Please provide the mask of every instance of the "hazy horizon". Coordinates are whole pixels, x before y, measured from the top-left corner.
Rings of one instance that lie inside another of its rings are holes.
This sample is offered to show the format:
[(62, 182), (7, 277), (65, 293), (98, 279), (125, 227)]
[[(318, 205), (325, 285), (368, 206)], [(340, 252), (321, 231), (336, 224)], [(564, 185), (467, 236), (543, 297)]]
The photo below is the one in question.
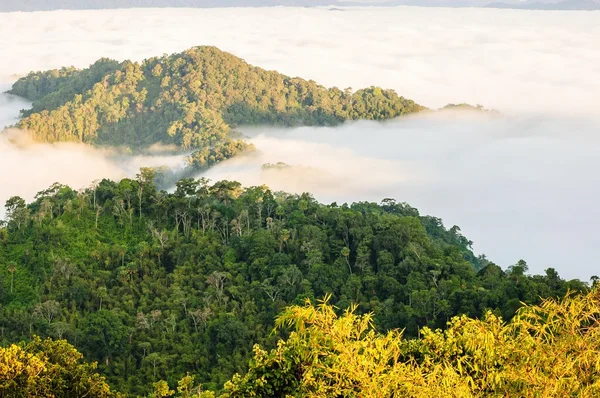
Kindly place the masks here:
[(403, 5), (425, 7), (487, 7), (521, 9), (539, 9), (546, 10), (565, 9), (596, 10), (600, 9), (600, 0), (350, 0), (346, 1), (342, 0), (4, 0), (0, 5), (0, 12), (26, 12), (65, 9), (69, 10), (99, 9), (173, 7), (206, 8), (233, 7), (270, 7), (275, 6), (298, 7), (312, 7), (329, 6), (333, 7), (358, 6), (382, 6), (391, 7)]
[[(592, 202), (600, 190), (595, 172), (600, 164), (594, 150), (598, 149), (600, 125), (595, 102), (600, 92), (600, 52), (595, 50), (600, 32), (600, 14), (580, 12), (553, 13), (476, 9), (430, 9), (401, 6), (397, 9), (358, 8), (342, 12), (313, 9), (282, 9), (66, 11), (7, 15), (0, 13), (0, 31), (4, 40), (0, 71), (0, 82), (6, 86), (30, 71), (73, 65), (83, 68), (102, 56), (135, 60), (184, 50), (195, 45), (214, 45), (261, 67), (316, 81), (327, 86), (359, 88), (374, 85), (389, 88), (428, 107), (437, 108), (449, 103), (467, 102), (501, 110), (502, 116), (445, 113), (413, 117), (384, 123), (358, 122), (334, 128), (244, 129), (258, 149), (258, 153), (222, 164), (205, 174), (212, 178), (237, 178), (247, 185), (266, 181), (278, 189), (313, 192), (320, 201), (377, 201), (389, 197), (408, 202), (423, 213), (442, 218), (447, 226), (459, 225), (466, 236), (475, 242), (474, 249), (505, 268), (522, 258), (528, 261), (531, 272), (539, 273), (554, 266), (564, 277), (588, 279), (600, 257), (595, 254), (595, 232), (600, 225), (600, 214)], [(0, 184), (12, 190), (0, 192), (0, 203), (15, 194), (31, 199), (35, 193), (58, 181), (80, 188), (101, 177), (119, 178), (150, 162), (165, 162), (177, 166), (178, 158), (158, 159), (141, 158), (116, 160), (108, 152), (73, 144), (18, 146), (0, 136), (0, 167), (12, 173), (2, 173)], [(10, 124), (27, 103), (4, 95), (0, 96), (0, 124)], [(260, 172), (261, 163), (284, 161), (295, 166), (294, 173), (282, 176)]]

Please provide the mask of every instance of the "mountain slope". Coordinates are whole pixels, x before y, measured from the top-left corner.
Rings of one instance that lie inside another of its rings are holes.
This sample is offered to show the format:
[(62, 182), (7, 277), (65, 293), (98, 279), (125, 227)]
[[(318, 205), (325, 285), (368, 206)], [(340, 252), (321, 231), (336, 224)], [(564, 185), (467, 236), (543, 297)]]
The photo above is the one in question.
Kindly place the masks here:
[(252, 342), (272, 347), (279, 336), (271, 334), (274, 316), (288, 305), (331, 295), (331, 303), (342, 309), (358, 302), (360, 313), (375, 312), (374, 322), (380, 330), (405, 329), (405, 336), (417, 337), (422, 327), (443, 328), (448, 318), (457, 314), (481, 317), (488, 308), (510, 319), (522, 302), (537, 303), (540, 297), (561, 296), (569, 289), (586, 290), (580, 281), (565, 282), (550, 268), (545, 275), (528, 276), (524, 260), (505, 271), (483, 258), (476, 258), (458, 227), (446, 228), (438, 217), (422, 216), (414, 207), (388, 199), (379, 204), (362, 202), (349, 205), (322, 205), (308, 194), (296, 195), (274, 193), (264, 186), (243, 189), (238, 182), (223, 181), (211, 185), (204, 180), (179, 180), (174, 194), (156, 190), (152, 171), (142, 170), (135, 180), (126, 179), (116, 182), (105, 180), (81, 193), (59, 183), (39, 193), (32, 204), (15, 197), (7, 203), (7, 225), (0, 224), (0, 338), (3, 344), (29, 339), (34, 335), (65, 338), (85, 354), (86, 360), (99, 362), (98, 368), (116, 390), (144, 396), (155, 381), (162, 378), (174, 383), (189, 372), (208, 388), (218, 389), (236, 372), (245, 373), (247, 360), (252, 356)]
[(247, 146), (231, 128), (237, 125), (259, 124), (276, 125), (336, 125), (346, 120), (365, 119), (387, 119), (423, 110), (422, 106), (397, 95), (394, 91), (373, 87), (352, 92), (335, 88), (328, 89), (316, 83), (251, 66), (241, 59), (212, 47), (197, 47), (182, 53), (145, 60), (141, 64), (127, 61), (122, 63), (104, 59), (83, 70), (70, 68), (30, 74), (16, 82), (10, 92), (33, 101), (32, 109), (24, 112), (18, 127), (30, 132), (35, 140), (46, 142), (68, 141), (111, 146), (127, 146), (135, 150), (157, 143), (176, 146), (183, 150), (198, 151), (193, 157), (193, 163), (199, 167), (208, 166), (242, 151)]

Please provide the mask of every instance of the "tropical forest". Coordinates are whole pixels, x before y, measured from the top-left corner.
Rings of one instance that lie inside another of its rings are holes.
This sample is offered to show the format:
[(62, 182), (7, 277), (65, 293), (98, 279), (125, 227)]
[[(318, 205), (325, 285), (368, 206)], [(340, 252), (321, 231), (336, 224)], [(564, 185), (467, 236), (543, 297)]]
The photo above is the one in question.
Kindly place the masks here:
[[(289, 193), (229, 180), (212, 181), (200, 174), (217, 164), (255, 149), (239, 128), (245, 126), (334, 126), (357, 120), (386, 120), (431, 110), (386, 88), (370, 87), (358, 90), (327, 88), (315, 82), (262, 69), (214, 47), (204, 46), (139, 62), (101, 59), (84, 69), (70, 67), (28, 74), (15, 82), (9, 92), (31, 102), (14, 127), (27, 132), (33, 141), (49, 144), (68, 142), (138, 153), (157, 145), (183, 155), (185, 172), (177, 174), (159, 167), (142, 167), (135, 176), (118, 180), (98, 179), (81, 188), (58, 183), (40, 189), (32, 200), (13, 195), (6, 203), (0, 229), (0, 397), (240, 397), (600, 397), (600, 294), (595, 276), (590, 282), (564, 279), (553, 267), (532, 275), (525, 259), (503, 268), (473, 249), (473, 243), (457, 226), (445, 225), (441, 218), (424, 214), (401, 198), (381, 198), (379, 202), (323, 203), (310, 193)], [(483, 110), (482, 106), (462, 104), (447, 107)], [(289, 167), (284, 163), (263, 165), (265, 169)]]

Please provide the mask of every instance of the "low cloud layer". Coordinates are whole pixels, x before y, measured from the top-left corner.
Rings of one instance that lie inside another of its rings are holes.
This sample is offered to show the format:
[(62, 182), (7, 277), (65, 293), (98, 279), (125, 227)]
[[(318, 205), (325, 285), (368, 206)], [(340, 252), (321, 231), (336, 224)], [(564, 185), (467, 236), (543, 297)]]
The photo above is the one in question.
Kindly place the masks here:
[[(247, 185), (268, 184), (271, 188), (294, 192), (310, 191), (325, 202), (378, 201), (388, 196), (410, 203), (423, 213), (442, 217), (447, 226), (459, 225), (466, 236), (475, 241), (475, 249), (503, 266), (514, 265), (521, 257), (528, 261), (533, 272), (540, 272), (549, 267), (557, 268), (564, 276), (586, 278), (594, 273), (600, 257), (595, 249), (600, 221), (600, 211), (595, 203), (600, 193), (600, 158), (596, 155), (600, 144), (600, 118), (587, 118), (490, 116), (484, 113), (445, 113), (425, 115), (383, 123), (357, 122), (337, 128), (257, 129), (246, 130), (259, 151), (220, 165), (204, 174), (213, 180), (226, 179), (240, 180)], [(286, 162), (291, 168), (263, 170), (262, 164)]]
[(31, 104), (18, 97), (6, 94), (3, 93), (11, 87), (5, 84), (4, 85), (0, 84), (0, 129), (5, 128), (3, 127), (14, 125), (18, 121), (20, 109), (29, 108)]
[(505, 111), (544, 111), (556, 113), (594, 112), (600, 91), (598, 39), (600, 32), (597, 12), (524, 12), (512, 10), (398, 7), (394, 8), (351, 8), (338, 11), (305, 8), (231, 9), (152, 9), (18, 13), (0, 13), (0, 34), (2, 46), (0, 78), (35, 70), (67, 65), (86, 66), (102, 56), (124, 59), (138, 59), (179, 51), (202, 44), (213, 45), (242, 57), (251, 63), (291, 75), (315, 80), (325, 85), (357, 88), (374, 85), (390, 88), (429, 107), (440, 107), (450, 102), (478, 103)]
[[(533, 12), (475, 9), (436, 9), (400, 7), (392, 9), (356, 8), (339, 11), (309, 9), (115, 10), (90, 12), (72, 11), (0, 14), (0, 83), (9, 84), (29, 71), (72, 65), (84, 67), (101, 57), (136, 59), (180, 51), (196, 45), (215, 45), (258, 66), (344, 88), (377, 85), (392, 89), (433, 109), (451, 102), (478, 103), (501, 110), (504, 116), (439, 114), (382, 123), (360, 122), (336, 128), (302, 128), (290, 130), (246, 129), (260, 152), (221, 165), (208, 173), (208, 177), (238, 179), (247, 184), (267, 183), (278, 189), (313, 192), (322, 201), (380, 200), (386, 196), (409, 202), (423, 213), (441, 217), (447, 225), (457, 224), (475, 244), (475, 249), (505, 267), (524, 257), (536, 273), (555, 266), (563, 276), (587, 278), (594, 273), (599, 259), (594, 246), (600, 222), (600, 214), (594, 202), (600, 192), (597, 175), (600, 123), (597, 116), (597, 100), (600, 96), (600, 63), (598, 14), (581, 12)], [(140, 166), (169, 163), (176, 167), (181, 157), (118, 158), (111, 153), (75, 145), (16, 146), (4, 135), (0, 139), (0, 202), (15, 194), (29, 198), (57, 180), (79, 188), (100, 177), (118, 178), (134, 174)], [(0, 126), (14, 123), (20, 109), (28, 105), (14, 98), (0, 95)], [(261, 170), (261, 164), (282, 161), (294, 166), (282, 172)]]
[[(32, 201), (36, 193), (57, 182), (69, 185), (75, 189), (79, 189), (89, 186), (93, 180), (105, 178), (117, 179), (134, 176), (138, 172), (140, 167), (167, 166), (176, 169), (181, 167), (182, 155), (138, 156), (130, 156), (120, 155), (114, 151), (98, 149), (80, 144), (65, 143), (52, 145), (28, 142), (27, 134), (21, 131), (10, 129), (0, 134), (0, 214), (2, 218), (4, 202), (11, 196), (20, 196)], [(1, 93), (0, 98), (0, 130), (15, 123), (18, 111), (28, 105), (25, 101)]]

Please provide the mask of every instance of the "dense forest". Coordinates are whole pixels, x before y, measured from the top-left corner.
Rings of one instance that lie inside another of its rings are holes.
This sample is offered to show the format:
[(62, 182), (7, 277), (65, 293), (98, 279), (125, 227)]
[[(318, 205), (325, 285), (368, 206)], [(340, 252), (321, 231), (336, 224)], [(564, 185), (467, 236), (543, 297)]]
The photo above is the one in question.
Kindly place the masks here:
[(208, 167), (248, 149), (248, 145), (234, 129), (239, 125), (336, 125), (347, 120), (364, 119), (382, 120), (420, 111), (426, 108), (397, 95), (394, 91), (373, 87), (356, 91), (322, 87), (316, 83), (251, 66), (241, 59), (212, 47), (197, 47), (179, 54), (148, 59), (141, 63), (125, 61), (121, 63), (107, 59), (101, 59), (86, 69), (65, 68), (51, 71), (32, 73), (16, 82), (10, 92), (34, 102), (32, 108), (23, 112), (23, 118), (16, 126), (29, 132), (35, 140), (46, 142), (68, 141), (110, 146), (124, 146), (135, 150), (157, 144), (173, 146), (181, 150), (193, 152), (189, 159), (190, 164), (200, 169)]
[[(351, 351), (337, 352), (325, 362), (326, 367), (305, 367), (306, 358), (323, 355), (317, 343), (331, 350), (358, 349), (361, 344), (373, 344), (395, 358), (397, 365), (377, 357), (386, 366), (372, 365), (389, 376), (411, 368), (416, 379), (431, 371), (442, 372), (435, 361), (456, 361), (480, 383), (477, 372), (481, 372), (481, 350), (488, 349), (468, 340), (450, 341), (459, 334), (489, 328), (488, 345), (496, 339), (510, 340), (497, 318), (512, 319), (523, 303), (539, 304), (544, 297), (562, 297), (569, 291), (587, 292), (589, 285), (577, 280), (565, 281), (551, 268), (542, 275), (529, 275), (526, 262), (521, 259), (505, 271), (482, 256), (474, 256), (470, 242), (456, 226), (447, 229), (439, 218), (421, 215), (410, 205), (385, 198), (381, 203), (319, 204), (310, 194), (294, 195), (269, 190), (266, 186), (244, 188), (234, 181), (180, 180), (172, 194), (156, 188), (156, 171), (143, 168), (135, 179), (102, 180), (79, 192), (58, 183), (39, 193), (31, 204), (16, 196), (6, 203), (6, 221), (0, 228), (0, 324), (3, 358), (49, 364), (42, 378), (74, 373), (83, 380), (71, 384), (85, 387), (92, 377), (99, 396), (108, 396), (107, 388), (134, 396), (171, 396), (180, 382), (179, 397), (192, 385), (225, 396), (354, 396), (346, 385), (333, 395), (334, 383), (322, 379), (354, 368), (338, 369)], [(358, 340), (355, 345), (331, 342), (344, 336), (333, 329), (340, 328)], [(457, 314), (484, 320), (454, 320), (446, 333), (430, 331), (445, 326)], [(0, 388), (0, 395), (29, 377), (24, 373)], [(48, 357), (47, 349), (58, 343), (62, 357)], [(469, 388), (468, 379), (448, 379), (461, 388)], [(97, 362), (97, 370), (80, 361), (79, 350), (87, 361)], [(499, 353), (503, 361), (517, 360), (515, 354)], [(305, 306), (327, 297), (328, 306)], [(74, 347), (45, 338), (66, 339)], [(394, 349), (401, 329), (404, 343)], [(372, 326), (385, 335), (372, 335)], [(501, 367), (485, 362), (488, 369)], [(284, 374), (269, 370), (275, 366)], [(62, 367), (79, 370), (65, 372)], [(315, 384), (324, 382), (325, 390)]]
[(600, 396), (600, 363), (597, 358), (600, 342), (600, 292), (596, 289), (584, 295), (567, 295), (563, 300), (547, 299), (537, 306), (524, 306), (509, 323), (488, 311), (481, 320), (458, 315), (452, 319), (444, 331), (424, 328), (419, 339), (406, 339), (396, 330), (381, 334), (374, 330), (371, 314), (358, 315), (353, 307), (338, 316), (335, 308), (325, 302), (315, 306), (309, 301), (303, 306), (292, 306), (281, 314), (276, 323), (277, 328), (290, 327), (293, 331), (287, 340), (283, 340), (270, 353), (257, 346), (248, 373), (243, 376), (237, 375), (225, 385), (224, 398), (261, 397), (363, 397), (372, 398), (391, 397), (439, 398), (510, 397), (541, 397), (556, 398), (568, 396), (590, 398)]
[[(449, 321), (446, 330), (423, 328), (419, 339), (406, 339), (398, 329), (381, 334), (373, 328), (372, 314), (357, 315), (355, 305), (338, 315), (339, 309), (330, 305), (327, 298), (315, 306), (308, 298), (303, 306), (295, 305), (286, 308), (276, 320), (275, 332), (286, 328), (292, 332), (277, 344), (277, 348), (267, 351), (257, 344), (253, 348), (254, 354), (246, 374), (237, 374), (225, 384), (221, 398), (272, 397), (332, 397), (401, 398), (542, 397), (555, 398), (570, 396), (593, 398), (600, 394), (600, 365), (597, 356), (600, 339), (600, 291), (596, 288), (585, 295), (567, 294), (562, 300), (546, 299), (539, 305), (524, 305), (509, 323), (488, 311), (481, 320), (458, 315)], [(0, 361), (11, 365), (0, 367), (0, 395), (14, 397), (76, 397), (104, 398), (125, 396), (111, 390), (104, 378), (95, 371), (96, 363), (88, 364), (81, 360), (81, 354), (65, 340), (56, 341), (35, 337), (32, 342), (0, 347)], [(176, 387), (163, 380), (153, 383), (149, 397), (214, 398), (217, 394), (198, 385), (193, 375), (188, 374), (177, 382)]]
[[(171, 193), (161, 189), (170, 176), (166, 170), (143, 168), (135, 178), (118, 181), (101, 180), (80, 191), (58, 183), (38, 193), (31, 204), (19, 197), (10, 197), (5, 206), (6, 219), (0, 226), (0, 397), (144, 396), (159, 397), (407, 396), (443, 396), (450, 384), (466, 395), (483, 391), (513, 392), (527, 384), (500, 370), (515, 365), (518, 350), (527, 348), (513, 324), (521, 325), (524, 304), (541, 304), (543, 299), (563, 297), (570, 292), (589, 292), (589, 285), (578, 280), (564, 281), (553, 268), (540, 275), (529, 275), (526, 261), (520, 260), (506, 270), (472, 251), (472, 244), (455, 225), (448, 229), (439, 218), (421, 215), (417, 209), (389, 198), (379, 203), (320, 204), (309, 194), (274, 192), (265, 186), (243, 188), (239, 182), (181, 178)], [(86, 69), (67, 68), (30, 74), (16, 82), (10, 92), (33, 101), (17, 126), (43, 142), (75, 142), (140, 150), (157, 144), (189, 153), (189, 165), (202, 170), (251, 148), (235, 128), (241, 125), (334, 125), (353, 119), (388, 119), (426, 109), (388, 90), (373, 87), (356, 91), (322, 87), (316, 83), (257, 68), (213, 47), (197, 47), (182, 53), (134, 63), (101, 59)], [(505, 337), (505, 346), (495, 365), (479, 363), (479, 339), (473, 329), (483, 330), (487, 342)], [(449, 104), (445, 109), (488, 110), (466, 104)], [(273, 172), (291, 167), (285, 163), (262, 165)], [(478, 375), (484, 365), (490, 367), (482, 381)], [(462, 341), (451, 340), (455, 333), (466, 334)], [(473, 373), (470, 383), (463, 370)]]

